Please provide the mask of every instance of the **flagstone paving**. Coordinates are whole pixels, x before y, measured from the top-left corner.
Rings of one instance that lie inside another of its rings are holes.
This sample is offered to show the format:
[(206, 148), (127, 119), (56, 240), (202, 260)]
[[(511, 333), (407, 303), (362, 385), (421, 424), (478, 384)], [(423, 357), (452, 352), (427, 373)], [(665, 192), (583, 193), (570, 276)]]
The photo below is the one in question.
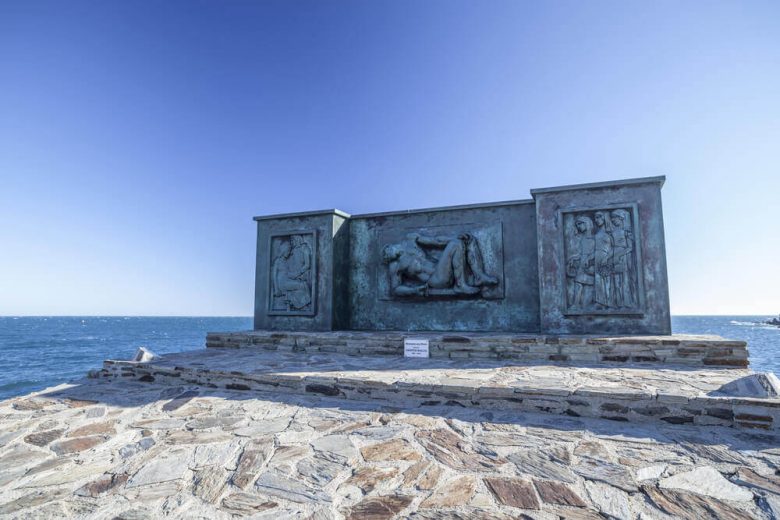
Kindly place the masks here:
[(0, 403), (0, 518), (226, 518), (242, 517), (284, 519), (557, 519), (774, 518), (780, 511), (780, 438), (772, 431), (662, 423), (631, 423), (537, 413), (448, 406), (413, 406), (284, 393), (234, 391), (184, 383), (172, 384), (105, 378), (84, 380)]

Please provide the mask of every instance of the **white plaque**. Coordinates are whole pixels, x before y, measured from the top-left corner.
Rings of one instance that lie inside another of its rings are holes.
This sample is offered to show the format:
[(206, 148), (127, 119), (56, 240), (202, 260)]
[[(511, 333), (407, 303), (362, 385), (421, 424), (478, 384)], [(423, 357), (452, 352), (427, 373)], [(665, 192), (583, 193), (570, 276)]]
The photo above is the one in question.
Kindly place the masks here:
[(429, 357), (429, 339), (422, 339), (404, 338), (404, 357), (425, 358)]

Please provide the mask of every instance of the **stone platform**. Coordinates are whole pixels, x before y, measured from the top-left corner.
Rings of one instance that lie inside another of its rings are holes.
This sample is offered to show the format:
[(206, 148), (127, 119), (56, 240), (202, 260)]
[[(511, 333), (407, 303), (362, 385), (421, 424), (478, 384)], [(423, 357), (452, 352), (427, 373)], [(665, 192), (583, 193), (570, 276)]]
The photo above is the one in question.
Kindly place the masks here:
[(230, 333), (209, 333), (206, 342), (208, 348), (227, 348), (258, 347), (268, 350), (282, 349), (311, 353), (335, 353), (359, 356), (403, 356), (403, 340), (410, 337), (429, 339), (431, 358), (470, 359), (489, 359), (528, 362), (543, 361), (559, 363), (605, 363), (614, 364), (639, 363), (731, 368), (748, 366), (748, 349), (745, 341), (726, 340), (718, 336), (690, 335), (651, 336), (592, 336), (471, 333), (371, 332), (340, 331), (315, 332), (246, 331)]
[(319, 395), (350, 400), (379, 401), (389, 407), (412, 406), (421, 407), (442, 405), (481, 409), (555, 413), (576, 417), (598, 417), (615, 421), (656, 422), (684, 424), (733, 426), (772, 430), (780, 428), (780, 398), (770, 396), (748, 369), (696, 369), (684, 366), (612, 365), (583, 366), (539, 364), (512, 365), (503, 360), (438, 358), (414, 359), (397, 356), (355, 356), (320, 351), (308, 352), (312, 347), (285, 346), (282, 342), (290, 336), (281, 336), (273, 351), (260, 346), (235, 349), (215, 348), (162, 356), (150, 362), (106, 361), (100, 375), (107, 378), (174, 384), (196, 384), (204, 387), (246, 392), (250, 395), (260, 392)]

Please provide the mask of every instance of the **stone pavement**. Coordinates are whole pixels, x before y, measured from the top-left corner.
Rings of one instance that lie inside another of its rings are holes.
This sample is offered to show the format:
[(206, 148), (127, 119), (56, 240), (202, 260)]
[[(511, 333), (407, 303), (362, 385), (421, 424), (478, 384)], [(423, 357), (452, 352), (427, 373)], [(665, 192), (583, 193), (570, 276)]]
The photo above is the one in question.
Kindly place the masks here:
[(774, 518), (780, 510), (780, 439), (774, 432), (707, 426), (615, 422), (609, 420), (451, 406), (411, 406), (286, 393), (231, 391), (184, 383), (137, 382), (128, 378), (92, 378), (0, 403), (0, 518), (233, 518), (378, 520), (396, 518), (433, 519), (655, 519), (678, 518), (705, 519)]
[(209, 387), (251, 392), (264, 391), (323, 395), (358, 400), (379, 400), (390, 406), (405, 405), (433, 406), (443, 404), (456, 406), (552, 413), (635, 422), (662, 421), (666, 423), (734, 426), (772, 430), (780, 427), (780, 399), (763, 397), (759, 392), (721, 395), (723, 387), (733, 382), (749, 379), (752, 373), (745, 369), (677, 367), (672, 365), (622, 364), (581, 366), (577, 365), (514, 363), (505, 360), (433, 358), (428, 359), (381, 356), (358, 357), (336, 353), (265, 349), (260, 347), (246, 347), (237, 349), (212, 348), (162, 356), (146, 363), (106, 361), (101, 376), (173, 383), (184, 381)]

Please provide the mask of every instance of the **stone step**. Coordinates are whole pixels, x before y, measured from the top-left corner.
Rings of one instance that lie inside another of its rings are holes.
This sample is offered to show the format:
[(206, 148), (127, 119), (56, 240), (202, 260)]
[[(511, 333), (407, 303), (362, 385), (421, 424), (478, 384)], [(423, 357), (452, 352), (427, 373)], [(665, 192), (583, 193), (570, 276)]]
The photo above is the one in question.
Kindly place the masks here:
[(322, 352), (361, 356), (402, 356), (404, 338), (420, 338), (429, 339), (431, 358), (470, 359), (489, 359), (527, 361), (547, 361), (559, 363), (592, 363), (596, 364), (647, 363), (731, 368), (749, 366), (747, 342), (730, 340), (715, 336), (683, 335), (659, 336), (559, 336), (516, 334), (466, 333), (368, 332), (346, 331), (311, 332), (248, 331), (227, 333), (208, 333), (206, 343), (207, 348), (229, 348), (260, 347), (270, 350), (284, 349), (312, 353)]
[(650, 368), (646, 366), (606, 367), (565, 366), (544, 364), (507, 365), (506, 361), (437, 358), (427, 359), (370, 356), (362, 358), (335, 353), (300, 353), (248, 348), (238, 349), (209, 349), (161, 356), (150, 362), (106, 361), (100, 376), (151, 382), (189, 383), (207, 387), (250, 392), (313, 394), (355, 400), (381, 400), (389, 406), (429, 406), (444, 405), (563, 414), (571, 416), (597, 417), (620, 421), (660, 421), (673, 424), (720, 425), (775, 430), (780, 424), (780, 399), (760, 389), (774, 383), (755, 379), (761, 376), (744, 369), (695, 370), (690, 368)]

